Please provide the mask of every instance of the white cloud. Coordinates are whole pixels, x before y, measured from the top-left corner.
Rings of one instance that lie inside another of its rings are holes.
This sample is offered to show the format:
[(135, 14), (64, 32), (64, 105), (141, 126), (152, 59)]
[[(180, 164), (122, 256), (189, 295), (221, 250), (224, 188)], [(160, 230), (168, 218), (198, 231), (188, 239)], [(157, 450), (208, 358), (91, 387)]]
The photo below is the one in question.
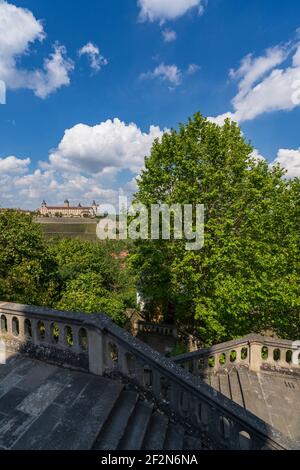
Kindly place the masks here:
[(17, 174), (24, 173), (29, 170), (28, 169), (28, 165), (29, 166), (31, 162), (29, 158), (24, 159), (20, 159), (14, 156), (9, 156), (4, 158), (0, 158), (0, 173), (3, 177), (3, 175)]
[(188, 66), (187, 73), (188, 75), (192, 75), (196, 73), (197, 73), (197, 72), (200, 68), (200, 66), (196, 64), (193, 63)]
[(162, 63), (156, 67), (153, 72), (142, 73), (140, 76), (141, 79), (162, 79), (160, 80), (165, 81), (169, 82), (173, 87), (179, 86), (182, 81), (182, 73), (180, 69), (175, 65), (166, 65)]
[(165, 28), (162, 32), (163, 37), (165, 42), (167, 42), (167, 43), (175, 41), (177, 37), (177, 35), (175, 31), (171, 29), (167, 28)]
[(226, 119), (229, 119), (234, 120), (235, 118), (234, 114), (230, 112), (226, 112), (228, 113), (225, 113), (215, 117), (209, 117), (207, 118), (208, 120), (209, 121), (220, 126), (223, 126)]
[(88, 58), (90, 63), (91, 68), (96, 72), (100, 71), (102, 66), (104, 66), (108, 64), (108, 60), (103, 56), (100, 54), (100, 50), (97, 46), (90, 42), (89, 42), (78, 51), (79, 57), (81, 57), (85, 54)]
[(95, 178), (91, 177), (86, 177), (82, 175), (62, 174), (56, 173), (52, 170), (44, 171), (37, 169), (32, 174), (13, 179), (11, 178), (12, 190), (15, 194), (14, 200), (24, 207), (34, 208), (38, 207), (42, 200), (46, 198), (49, 203), (56, 204), (62, 204), (65, 198), (70, 198), (74, 204), (80, 201), (84, 204), (91, 204), (93, 199), (100, 199), (106, 201), (114, 201), (117, 194), (116, 190), (103, 188), (101, 182)]
[(11, 61), (13, 57), (27, 52), (29, 44), (34, 42), (37, 40), (42, 41), (45, 36), (43, 29), (42, 23), (36, 19), (30, 11), (26, 9), (17, 7), (4, 1), (0, 1), (0, 35), (1, 39), (0, 44), (0, 52), (1, 60)]
[[(232, 101), (233, 107), (233, 112), (224, 114), (213, 119), (217, 122), (221, 122), (224, 116), (230, 117), (237, 122), (242, 122), (254, 119), (262, 114), (277, 111), (290, 111), (300, 105), (300, 43), (294, 44), (290, 43), (287, 45), (279, 46), (269, 49), (261, 56), (255, 58), (251, 55), (247, 55), (242, 61), (240, 67), (236, 70), (230, 70), (230, 78), (239, 80), (238, 87), (238, 92)], [(278, 67), (289, 59), (291, 64), (282, 67)]]
[(24, 87), (33, 90), (36, 95), (37, 96), (44, 99), (50, 94), (63, 86), (68, 86), (70, 82), (69, 72), (73, 70), (74, 66), (72, 61), (66, 57), (66, 50), (64, 46), (55, 43), (54, 51), (49, 58), (44, 60), (44, 70), (37, 70), (33, 72), (24, 72), (19, 73), (19, 77), (23, 79), (23, 83), (20, 84), (20, 87)]
[(159, 21), (162, 23), (167, 20), (173, 20), (184, 15), (190, 10), (194, 8), (198, 8), (198, 13), (201, 14), (203, 13), (203, 0), (138, 0), (138, 5), (140, 8), (140, 14), (139, 16), (141, 21)]
[(287, 57), (288, 53), (285, 47), (276, 46), (276, 47), (268, 49), (264, 55), (253, 59), (253, 54), (248, 54), (241, 62), (240, 67), (236, 70), (231, 69), (229, 74), (232, 79), (240, 79), (239, 88), (239, 93), (236, 98), (240, 99), (245, 96), (255, 82), (264, 76), (271, 70), (282, 63)]
[(18, 66), (18, 62), (23, 55), (29, 54), (31, 45), (38, 41), (42, 41), (45, 37), (45, 33), (41, 22), (37, 20), (29, 10), (16, 6), (0, 0), (0, 78), (5, 82), (8, 89), (15, 89), (24, 88), (33, 90), (36, 95), (41, 98), (46, 98), (48, 95), (64, 85), (69, 85), (70, 81), (69, 74), (73, 69), (73, 64), (66, 56), (66, 51), (64, 47), (58, 44), (54, 44), (54, 52), (44, 62), (43, 68), (35, 70), (27, 70)]
[(158, 126), (150, 126), (149, 131), (144, 133), (135, 123), (127, 124), (117, 119), (106, 121), (94, 126), (79, 124), (70, 129), (66, 130), (62, 139), (57, 148), (50, 152), (48, 161), (39, 162), (39, 166), (30, 173), (27, 171), (31, 159), (20, 159), (16, 157), (7, 157), (0, 160), (0, 198), (1, 206), (30, 208), (35, 210), (45, 198), (49, 204), (61, 204), (64, 199), (68, 198), (73, 203), (91, 204), (93, 199), (105, 203), (116, 203), (118, 195), (118, 186), (122, 187), (124, 191), (129, 197), (136, 188), (135, 180), (144, 165), (144, 157), (150, 154), (152, 144), (156, 138), (160, 139), (164, 133)]
[(105, 174), (127, 169), (134, 173), (138, 173), (144, 164), (144, 157), (149, 155), (153, 141), (157, 138), (161, 137), (163, 133), (159, 127), (151, 126), (148, 133), (144, 133), (133, 123), (127, 124), (116, 118), (113, 120), (108, 120), (97, 125), (91, 126), (79, 124), (70, 129), (66, 130), (63, 138), (56, 149), (49, 155), (49, 162), (52, 169), (71, 172), (74, 171), (81, 171), (92, 174)]
[(286, 176), (289, 178), (297, 177), (300, 178), (300, 148), (296, 149), (279, 149), (276, 159), (271, 164), (278, 164), (287, 170)]

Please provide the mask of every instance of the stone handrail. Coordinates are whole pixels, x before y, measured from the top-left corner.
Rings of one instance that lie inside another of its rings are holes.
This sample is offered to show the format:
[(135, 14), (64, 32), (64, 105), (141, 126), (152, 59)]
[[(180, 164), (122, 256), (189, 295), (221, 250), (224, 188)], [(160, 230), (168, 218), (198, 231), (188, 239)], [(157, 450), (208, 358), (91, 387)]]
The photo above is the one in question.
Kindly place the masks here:
[(137, 320), (134, 325), (134, 329), (136, 334), (141, 333), (155, 333), (159, 334), (163, 336), (172, 336), (176, 339), (178, 335), (176, 326), (172, 325), (164, 324), (153, 323), (140, 320)]
[(277, 339), (251, 334), (240, 339), (227, 342), (212, 347), (181, 355), (174, 358), (174, 361), (195, 375), (201, 375), (201, 372), (214, 372), (236, 366), (245, 365), (251, 370), (257, 372), (261, 369), (272, 368), (279, 368), (293, 370), (300, 370), (300, 342), (294, 342), (286, 340)]
[(198, 379), (171, 360), (163, 356), (116, 325), (104, 314), (89, 314), (69, 313), (42, 308), (0, 302), (0, 338), (10, 349), (27, 352), (35, 357), (68, 366), (88, 370), (91, 374), (102, 375), (107, 373), (120, 375), (151, 395), (157, 403), (171, 411), (174, 417), (190, 426), (192, 430), (208, 440), (214, 448), (227, 449), (249, 448), (254, 449), (300, 449), (299, 443), (292, 441), (260, 419), (225, 397), (203, 382), (199, 383)]

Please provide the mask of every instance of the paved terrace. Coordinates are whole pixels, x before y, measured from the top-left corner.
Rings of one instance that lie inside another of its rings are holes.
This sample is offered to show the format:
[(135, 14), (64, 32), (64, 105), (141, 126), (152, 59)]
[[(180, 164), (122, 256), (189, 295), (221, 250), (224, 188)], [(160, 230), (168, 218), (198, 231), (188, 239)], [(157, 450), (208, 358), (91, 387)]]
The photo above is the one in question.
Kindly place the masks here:
[[(190, 356), (178, 359), (179, 365), (163, 356), (115, 325), (102, 314), (89, 315), (75, 314), (13, 304), (0, 303), (0, 318), (1, 322), (0, 339), (5, 345), (8, 356), (6, 364), (0, 365), (0, 447), (4, 449), (126, 449), (162, 450), (199, 449), (299, 449), (300, 445), (294, 438), (299, 436), (294, 403), (292, 411), (288, 402), (298, 395), (293, 386), (299, 387), (298, 378), (292, 380), (284, 406), (290, 414), (290, 425), (280, 431), (280, 420), (267, 422), (267, 415), (260, 418), (249, 411), (249, 407), (235, 403), (220, 384), (221, 393), (214, 388), (213, 380), (218, 377), (219, 384), (223, 383), (221, 377), (227, 367), (219, 371), (215, 364), (212, 373), (207, 374), (207, 383), (194, 374), (194, 367), (205, 364), (205, 357)], [(259, 361), (261, 348), (268, 344), (265, 339), (251, 336), (236, 343), (228, 343), (225, 350), (234, 346), (237, 353), (236, 367), (256, 374), (253, 369), (259, 369), (265, 378), (271, 373)], [(224, 354), (224, 345), (219, 345), (219, 349), (212, 348), (208, 354)], [(248, 359), (240, 359), (240, 349), (248, 348)], [(252, 375), (247, 376), (249, 380), (248, 389), (254, 390), (251, 383)], [(291, 344), (286, 342), (283, 347), (290, 350)], [(259, 393), (266, 393), (268, 387), (263, 387)], [(244, 401), (247, 386), (242, 389)], [(276, 399), (271, 384), (272, 400)], [(254, 402), (262, 404), (264, 397)], [(269, 402), (278, 407), (278, 402)], [(229, 388), (234, 389), (227, 381)]]

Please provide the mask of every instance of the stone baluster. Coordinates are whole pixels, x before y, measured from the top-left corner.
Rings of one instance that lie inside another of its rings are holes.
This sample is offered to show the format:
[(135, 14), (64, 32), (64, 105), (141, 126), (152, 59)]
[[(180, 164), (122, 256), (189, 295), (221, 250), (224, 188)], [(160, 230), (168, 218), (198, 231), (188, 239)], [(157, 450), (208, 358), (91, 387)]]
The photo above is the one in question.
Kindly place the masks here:
[(280, 358), (278, 362), (277, 363), (280, 367), (284, 368), (288, 368), (289, 367), (289, 363), (286, 360), (286, 356), (288, 349), (284, 348), (280, 348)]
[(45, 337), (44, 341), (49, 345), (51, 345), (53, 344), (52, 337), (52, 332), (51, 323), (49, 321), (45, 321), (44, 323), (43, 321), (45, 328)]
[(248, 351), (249, 356), (250, 354), (249, 363), (249, 369), (255, 372), (259, 372), (261, 367), (262, 361), (261, 353), (262, 345), (260, 342), (251, 342), (250, 347)]
[(32, 341), (34, 345), (39, 345), (40, 343), (40, 336), (38, 330), (38, 320), (34, 319), (31, 320), (32, 336)]
[(119, 353), (118, 360), (118, 368), (120, 372), (124, 375), (129, 375), (129, 370), (128, 368), (126, 355), (127, 353), (126, 349), (120, 346), (118, 349)]
[(266, 362), (271, 365), (274, 366), (276, 365), (276, 361), (274, 359), (274, 352), (275, 348), (270, 346), (268, 346), (268, 358)]
[(27, 339), (25, 333), (25, 318), (21, 317), (17, 317), (19, 324), (19, 337), (20, 341), (25, 342)]
[(72, 349), (76, 354), (80, 354), (81, 352), (81, 348), (79, 342), (79, 333), (80, 327), (76, 326), (72, 326), (73, 344)]
[(89, 330), (88, 333), (88, 341), (89, 347), (88, 351), (89, 355), (89, 371), (96, 375), (103, 375), (107, 358), (107, 353), (106, 348), (104, 348), (103, 334), (98, 330)]
[(216, 371), (218, 371), (220, 368), (220, 353), (216, 353), (215, 355), (214, 353), (214, 360), (215, 358), (214, 365), (213, 369)]
[[(55, 325), (57, 325), (59, 334), (58, 337), (58, 341), (56, 344), (53, 337), (53, 329), (52, 332), (52, 344), (53, 344), (61, 349), (66, 349), (65, 338), (65, 325), (62, 323), (55, 322)], [(54, 323), (51, 324), (54, 326)]]
[(11, 315), (6, 315), (7, 321), (7, 335), (12, 336), (13, 336), (12, 325), (12, 320), (13, 316)]

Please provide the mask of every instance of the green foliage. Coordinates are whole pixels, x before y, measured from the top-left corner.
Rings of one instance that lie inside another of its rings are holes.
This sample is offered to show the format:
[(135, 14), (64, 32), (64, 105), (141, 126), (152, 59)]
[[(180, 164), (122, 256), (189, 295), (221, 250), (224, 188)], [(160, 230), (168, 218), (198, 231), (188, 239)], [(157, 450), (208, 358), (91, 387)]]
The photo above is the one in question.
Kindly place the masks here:
[(51, 257), (49, 253), (41, 231), (30, 216), (7, 210), (0, 213), (0, 296), (1, 300), (10, 301), (28, 304), (50, 305), (56, 297), (58, 282), (55, 260)]
[[(205, 247), (199, 251), (186, 251), (184, 241), (138, 241), (131, 257), (132, 266), (139, 273), (140, 289), (146, 298), (150, 298), (154, 312), (156, 304), (162, 311), (166, 322), (173, 321), (198, 330), (203, 342), (208, 345), (250, 333), (271, 330), (284, 337), (297, 338), (300, 333), (299, 266), (300, 229), (299, 224), (299, 179), (289, 180), (283, 178), (284, 171), (278, 167), (270, 168), (265, 161), (257, 162), (251, 156), (253, 148), (244, 138), (238, 126), (228, 120), (222, 128), (209, 122), (197, 113), (187, 124), (163, 136), (162, 142), (155, 142), (140, 179), (136, 199), (149, 207), (153, 203), (205, 204)], [(172, 319), (167, 308), (171, 304), (176, 308)]]
[(110, 316), (113, 320), (122, 325), (126, 321), (125, 312), (126, 308), (131, 308), (135, 306), (136, 299), (135, 286), (132, 275), (128, 271), (127, 266), (118, 256), (121, 250), (126, 248), (122, 242), (108, 242), (97, 243), (82, 241), (78, 239), (63, 239), (51, 244), (51, 252), (57, 262), (59, 275), (63, 285), (60, 299), (55, 306), (63, 310), (84, 312), (88, 313), (101, 312)]
[[(82, 241), (78, 239), (59, 239), (46, 243), (41, 227), (33, 221), (32, 217), (13, 211), (0, 212), (0, 300), (35, 305), (43, 305), (69, 311), (74, 311), (90, 313), (101, 312), (110, 316), (113, 320), (122, 325), (125, 321), (125, 309), (135, 307), (136, 297), (134, 278), (129, 271), (123, 259), (118, 256), (122, 250), (127, 250), (126, 244), (119, 242), (108, 242), (98, 243)], [(68, 338), (70, 345), (72, 339)]]
[(106, 290), (103, 286), (103, 280), (101, 275), (91, 272), (79, 274), (78, 277), (67, 282), (63, 295), (57, 306), (59, 309), (71, 311), (83, 311), (87, 313), (91, 313), (98, 312), (105, 313), (110, 316), (113, 320), (120, 324), (124, 323), (126, 319), (124, 315), (125, 307), (122, 297), (118, 292)]

